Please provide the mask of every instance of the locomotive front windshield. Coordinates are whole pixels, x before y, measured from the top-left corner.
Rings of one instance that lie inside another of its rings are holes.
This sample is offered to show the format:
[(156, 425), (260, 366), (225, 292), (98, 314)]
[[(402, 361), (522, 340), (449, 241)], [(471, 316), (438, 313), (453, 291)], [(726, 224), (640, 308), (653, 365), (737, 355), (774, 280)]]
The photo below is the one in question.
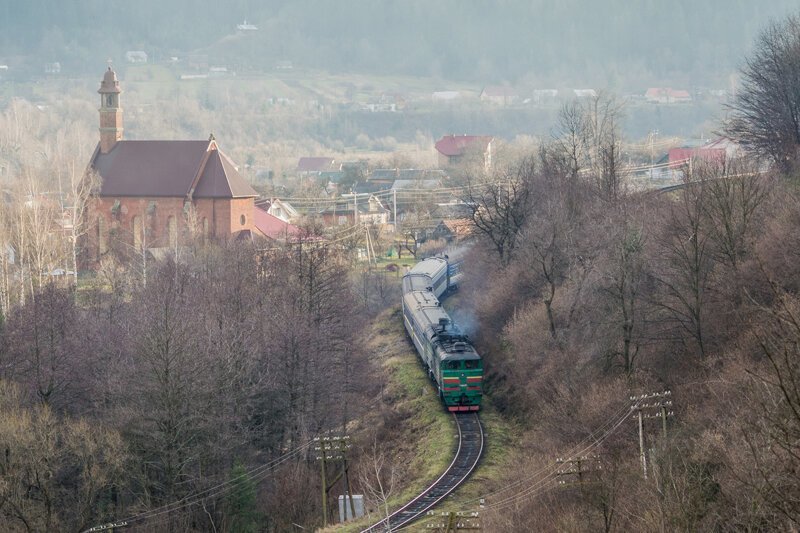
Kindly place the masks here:
[(448, 370), (457, 370), (468, 369), (466, 370), (479, 369), (480, 367), (480, 359), (468, 359), (466, 360), (451, 360), (443, 362), (443, 369)]

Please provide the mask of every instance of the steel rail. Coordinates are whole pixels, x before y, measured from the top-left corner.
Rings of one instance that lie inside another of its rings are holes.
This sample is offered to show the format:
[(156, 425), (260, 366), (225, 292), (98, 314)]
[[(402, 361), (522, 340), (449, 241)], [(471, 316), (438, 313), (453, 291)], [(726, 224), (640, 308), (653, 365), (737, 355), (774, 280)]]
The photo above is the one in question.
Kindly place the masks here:
[(477, 413), (454, 414), (458, 432), (458, 445), (455, 456), (445, 472), (420, 494), (385, 518), (361, 531), (361, 533), (368, 533), (380, 531), (393, 531), (403, 527), (416, 520), (450, 494), (467, 479), (477, 466), (484, 449), (484, 436), (482, 427)]

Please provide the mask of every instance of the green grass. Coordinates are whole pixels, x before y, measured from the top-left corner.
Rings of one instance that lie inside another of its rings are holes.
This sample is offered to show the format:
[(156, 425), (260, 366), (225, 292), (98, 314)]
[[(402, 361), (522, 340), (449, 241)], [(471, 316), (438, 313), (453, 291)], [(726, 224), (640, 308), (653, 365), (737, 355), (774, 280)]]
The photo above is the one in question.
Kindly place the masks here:
[[(455, 450), (457, 430), (452, 416), (445, 411), (410, 342), (406, 339), (398, 306), (379, 315), (374, 322), (369, 334), (368, 348), (381, 359), (381, 370), (386, 373), (387, 385), (385, 394), (393, 399), (393, 408), (410, 413), (392, 443), (402, 448), (406, 447), (411, 459), (406, 470), (413, 479), (390, 499), (389, 506), (393, 511), (418, 494), (442, 473), (451, 462)], [(501, 476), (519, 439), (519, 431), (505, 420), (485, 401), (481, 413), (481, 420), (488, 439), (481, 462), (471, 478), (441, 505), (437, 510), (475, 510), (487, 481), (496, 480)], [(371, 519), (333, 526), (325, 530), (346, 533), (359, 531), (377, 519), (374, 514)]]

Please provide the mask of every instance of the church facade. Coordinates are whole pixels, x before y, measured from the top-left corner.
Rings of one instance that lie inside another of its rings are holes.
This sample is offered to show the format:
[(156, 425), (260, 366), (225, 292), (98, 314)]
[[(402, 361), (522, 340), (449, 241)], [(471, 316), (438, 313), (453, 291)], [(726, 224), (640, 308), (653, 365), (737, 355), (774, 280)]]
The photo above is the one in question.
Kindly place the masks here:
[(99, 184), (88, 206), (87, 265), (97, 264), (114, 246), (137, 253), (174, 250), (197, 238), (221, 241), (259, 236), (254, 213), (254, 201), (258, 194), (239, 173), (235, 165), (219, 148), (213, 135), (207, 140), (125, 140), (123, 134), (123, 110), (120, 103), (121, 88), (115, 72), (109, 66), (100, 85), (99, 131), (100, 139), (88, 166), (88, 172), (97, 176)]

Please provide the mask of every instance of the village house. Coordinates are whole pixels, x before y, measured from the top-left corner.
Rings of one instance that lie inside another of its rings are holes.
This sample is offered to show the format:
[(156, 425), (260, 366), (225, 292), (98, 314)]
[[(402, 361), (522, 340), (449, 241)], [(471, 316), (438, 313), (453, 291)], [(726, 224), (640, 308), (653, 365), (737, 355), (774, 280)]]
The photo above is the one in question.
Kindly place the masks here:
[(507, 106), (516, 103), (519, 98), (518, 93), (513, 88), (506, 86), (486, 86), (480, 94), (480, 100), (489, 103), (502, 106)]
[(271, 198), (267, 200), (256, 201), (256, 207), (285, 222), (290, 222), (298, 220), (301, 216), (300, 214), (288, 201), (277, 198)]
[(389, 223), (391, 211), (385, 207), (377, 197), (371, 195), (367, 198), (362, 197), (357, 199), (353, 195), (341, 198), (316, 214), (321, 218), (324, 225), (331, 226), (361, 223), (369, 223), (379, 225), (385, 225)]
[(686, 171), (691, 169), (693, 165), (699, 162), (714, 165), (721, 165), (739, 154), (740, 147), (731, 140), (722, 137), (698, 146), (671, 147), (661, 158), (657, 160), (654, 168), (649, 170), (650, 177), (656, 179), (682, 179)]
[(260, 233), (269, 240), (284, 243), (302, 240), (303, 236), (303, 232), (301, 228), (292, 224), (285, 220), (273, 215), (257, 206), (254, 208), (254, 224)]
[(572, 92), (575, 98), (580, 99), (597, 98), (597, 92), (593, 89), (573, 89)]
[(650, 103), (662, 104), (683, 103), (691, 102), (692, 98), (688, 91), (684, 90), (677, 90), (670, 88), (648, 88), (645, 94), (645, 100)]
[(123, 111), (120, 100), (121, 88), (115, 72), (109, 67), (98, 90), (101, 100), (99, 111), (100, 139), (88, 165), (88, 173), (97, 175), (101, 184), (89, 203), (89, 226), (86, 263), (95, 264), (114, 247), (135, 251), (174, 250), (193, 237), (222, 241), (259, 235), (254, 222), (254, 203), (257, 193), (239, 173), (235, 165), (219, 148), (212, 134), (208, 140), (124, 140), (123, 135)]
[(336, 165), (334, 159), (329, 157), (300, 157), (296, 169), (297, 175), (301, 177), (314, 176), (318, 176), (323, 172), (341, 170)]
[(432, 93), (431, 99), (435, 103), (442, 103), (453, 102), (457, 101), (461, 99), (461, 93), (458, 91), (436, 91)]
[(493, 137), (489, 136), (478, 136), (466, 135), (447, 135), (436, 141), (435, 145), (439, 158), (439, 164), (440, 168), (444, 168), (458, 166), (468, 161), (471, 157), (475, 157), (483, 166), (487, 171), (491, 168), (492, 162), (492, 145), (494, 141)]
[(130, 63), (147, 63), (148, 59), (147, 53), (143, 51), (127, 51), (125, 55), (126, 60)]
[(552, 104), (557, 102), (558, 94), (558, 89), (538, 89), (533, 91), (529, 103), (532, 103), (534, 105), (543, 105)]

